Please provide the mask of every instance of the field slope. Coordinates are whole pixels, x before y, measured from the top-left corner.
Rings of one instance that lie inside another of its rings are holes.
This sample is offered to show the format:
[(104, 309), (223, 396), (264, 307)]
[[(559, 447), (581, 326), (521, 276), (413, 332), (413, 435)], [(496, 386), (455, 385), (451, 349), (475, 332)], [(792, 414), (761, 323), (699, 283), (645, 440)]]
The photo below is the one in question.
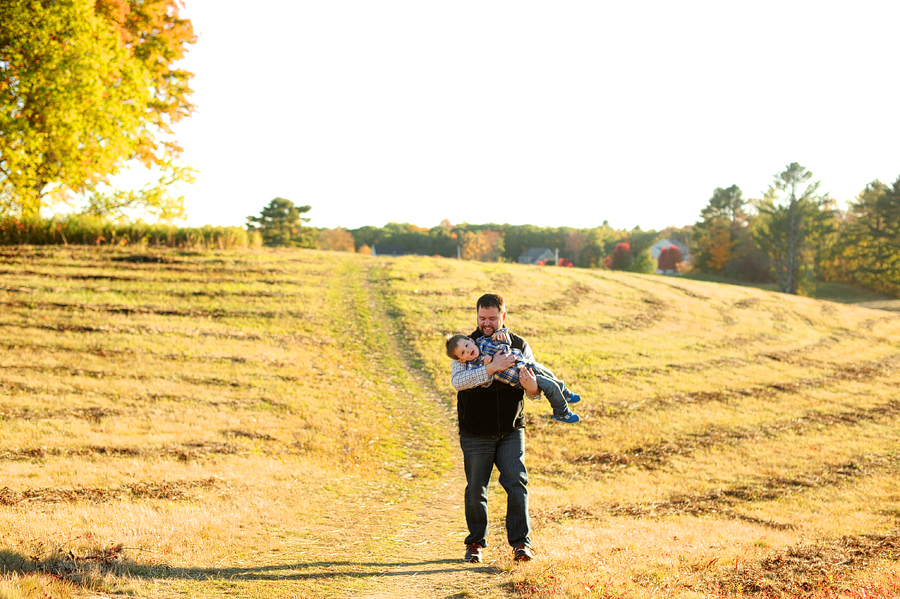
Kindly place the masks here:
[[(0, 597), (632, 597), (801, 596), (892, 597), (900, 593), (900, 482), (900, 393), (900, 314), (711, 283), (621, 273), (414, 258), (392, 259), (307, 251), (212, 252), (26, 247), (0, 250)], [(502, 529), (505, 496), (494, 483), (491, 496), (492, 529), (484, 565), (462, 565), (462, 477), (443, 337), (474, 328), (474, 300), (488, 290), (507, 298), (510, 328), (529, 339), (538, 358), (584, 397), (578, 426), (551, 423), (547, 402), (528, 403), (528, 456), (536, 561), (513, 567)]]

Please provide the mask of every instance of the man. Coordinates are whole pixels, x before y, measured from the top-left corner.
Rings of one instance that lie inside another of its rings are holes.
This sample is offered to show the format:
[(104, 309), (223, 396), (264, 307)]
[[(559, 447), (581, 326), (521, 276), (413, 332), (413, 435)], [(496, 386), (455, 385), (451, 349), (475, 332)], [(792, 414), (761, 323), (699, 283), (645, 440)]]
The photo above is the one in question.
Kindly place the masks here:
[[(465, 494), (465, 515), (469, 533), (465, 540), (467, 547), (464, 560), (480, 564), (488, 526), (487, 489), (495, 464), (499, 472), (499, 481), (507, 493), (506, 527), (509, 545), (514, 548), (514, 560), (527, 561), (532, 559), (527, 487), (527, 473), (524, 461), (524, 392), (533, 400), (541, 396), (534, 373), (528, 367), (520, 369), (519, 379), (524, 391), (495, 380), (487, 387), (481, 386), (492, 381), (493, 374), (514, 366), (516, 358), (508, 353), (496, 355), (490, 364), (467, 370), (463, 362), (453, 361), (450, 380), (458, 393), (457, 407), (461, 446), (467, 483)], [(477, 329), (470, 337), (490, 336), (505, 325), (507, 313), (503, 297), (488, 292), (476, 302)], [(511, 333), (512, 347), (520, 349), (529, 361), (534, 361), (530, 346), (520, 337)]]

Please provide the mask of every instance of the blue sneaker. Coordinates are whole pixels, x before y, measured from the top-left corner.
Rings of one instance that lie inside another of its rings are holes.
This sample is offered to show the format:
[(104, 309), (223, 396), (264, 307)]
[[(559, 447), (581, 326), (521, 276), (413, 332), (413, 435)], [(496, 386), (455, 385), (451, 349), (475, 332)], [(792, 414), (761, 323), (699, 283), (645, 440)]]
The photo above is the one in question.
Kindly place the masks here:
[(552, 415), (550, 419), (560, 422), (574, 424), (572, 423), (576, 423), (581, 419), (578, 415), (570, 411), (566, 416), (559, 417), (561, 416)]
[(572, 404), (577, 403), (581, 401), (581, 396), (577, 394), (571, 393), (567, 398), (566, 396), (567, 403)]

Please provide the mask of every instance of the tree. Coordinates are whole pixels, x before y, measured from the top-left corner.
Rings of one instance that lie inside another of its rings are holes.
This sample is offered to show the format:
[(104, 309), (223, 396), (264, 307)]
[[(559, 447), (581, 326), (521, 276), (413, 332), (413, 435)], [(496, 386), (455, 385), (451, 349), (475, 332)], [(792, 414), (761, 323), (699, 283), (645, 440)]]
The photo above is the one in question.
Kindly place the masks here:
[(89, 211), (98, 212), (109, 200), (103, 188), (130, 160), (161, 171), (160, 183), (114, 201), (120, 204), (127, 199), (132, 207), (162, 202), (166, 214), (183, 212), (183, 203), (159, 193), (159, 186), (191, 174), (176, 163), (180, 149), (171, 138), (171, 125), (192, 112), (194, 106), (188, 101), (191, 73), (172, 67), (196, 40), (189, 20), (179, 17), (180, 0), (61, 0), (53, 1), (6, 0), (0, 3), (0, 213), (35, 217), (43, 206), (54, 201), (88, 197)]
[(300, 216), (312, 209), (310, 205), (298, 207), (289, 200), (277, 196), (261, 211), (260, 216), (247, 216), (247, 228), (249, 232), (257, 231), (261, 234), (264, 246), (273, 247), (277, 246), (296, 247), (314, 247), (314, 241), (311, 237), (311, 232), (301, 224), (311, 219)]
[(354, 241), (357, 246), (367, 246), (370, 248), (376, 244), (382, 242), (383, 231), (379, 228), (371, 225), (367, 225), (360, 228), (352, 230), (351, 233), (354, 237)]
[(739, 275), (738, 267), (744, 257), (753, 251), (753, 244), (748, 231), (749, 220), (746, 209), (747, 202), (743, 199), (741, 189), (735, 185), (725, 188), (716, 188), (706, 207), (701, 212), (701, 218), (692, 229), (691, 243), (693, 264), (697, 271)]
[(745, 210), (746, 202), (742, 196), (742, 191), (737, 185), (733, 185), (728, 188), (716, 188), (706, 207), (701, 210), (701, 219), (705, 221), (717, 218), (721, 218), (731, 223), (746, 223), (746, 214)]
[(762, 250), (769, 256), (776, 281), (783, 292), (797, 294), (813, 284), (816, 262), (816, 252), (821, 246), (833, 221), (833, 212), (828, 206), (829, 200), (817, 194), (821, 182), (811, 182), (812, 173), (795, 162), (776, 176), (759, 207), (760, 215), (754, 228), (754, 238)]
[(504, 239), (503, 235), (494, 231), (463, 231), (460, 236), (461, 242), (461, 253), (462, 259), (469, 260), (492, 261), (496, 261), (502, 256), (504, 249)]
[(575, 264), (580, 264), (581, 255), (586, 246), (586, 239), (584, 235), (578, 231), (573, 230), (567, 233), (565, 237), (565, 249), (572, 257), (572, 262)]
[(617, 244), (613, 254), (608, 260), (607, 266), (613, 270), (628, 270), (631, 268), (634, 261), (633, 256), (631, 251), (631, 247), (629, 243), (622, 242)]
[(355, 245), (353, 236), (345, 229), (339, 227), (332, 229), (323, 229), (319, 232), (318, 243), (318, 247), (322, 250), (355, 252)]
[(708, 256), (706, 263), (707, 269), (716, 272), (723, 272), (732, 259), (732, 250), (736, 243), (732, 236), (731, 231), (726, 226), (722, 226), (720, 221), (717, 220), (712, 222), (708, 228), (709, 232), (708, 243), (705, 252)]
[(849, 263), (850, 276), (857, 282), (874, 289), (900, 296), (900, 177), (891, 187), (875, 179), (848, 205), (847, 222), (841, 235), (839, 252)]
[(658, 269), (664, 272), (677, 270), (677, 265), (683, 261), (681, 250), (676, 245), (672, 244), (671, 245), (662, 249), (658, 257)]
[(628, 242), (632, 257), (632, 262), (628, 270), (632, 272), (644, 273), (653, 271), (655, 266), (651, 252), (651, 246), (659, 240), (660, 236), (655, 230), (643, 231), (637, 226), (629, 233)]

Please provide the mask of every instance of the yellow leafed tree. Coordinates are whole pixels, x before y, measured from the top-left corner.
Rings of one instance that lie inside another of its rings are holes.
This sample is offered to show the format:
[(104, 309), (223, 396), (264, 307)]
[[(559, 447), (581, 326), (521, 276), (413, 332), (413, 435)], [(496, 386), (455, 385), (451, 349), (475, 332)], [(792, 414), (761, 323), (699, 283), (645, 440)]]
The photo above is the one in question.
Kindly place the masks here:
[(350, 232), (345, 229), (339, 227), (332, 229), (323, 229), (319, 235), (319, 248), (324, 250), (354, 252), (355, 248), (354, 238)]

